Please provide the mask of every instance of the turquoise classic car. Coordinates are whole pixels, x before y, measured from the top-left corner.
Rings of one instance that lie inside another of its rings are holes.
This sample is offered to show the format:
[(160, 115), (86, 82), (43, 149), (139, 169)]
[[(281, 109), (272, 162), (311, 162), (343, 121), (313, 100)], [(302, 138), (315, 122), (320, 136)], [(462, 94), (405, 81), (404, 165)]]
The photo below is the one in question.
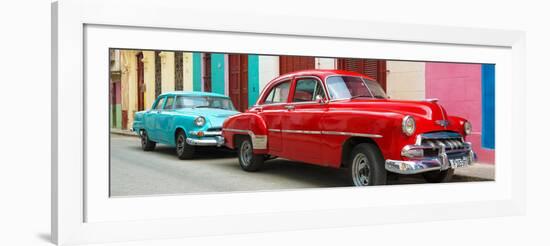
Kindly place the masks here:
[(221, 128), (224, 121), (227, 117), (239, 113), (234, 107), (230, 99), (226, 96), (214, 93), (202, 92), (190, 92), (179, 91), (161, 94), (155, 101), (150, 110), (136, 112), (134, 119), (132, 130), (140, 136), (142, 149), (145, 151), (153, 151), (157, 143), (165, 144), (176, 147), (177, 156), (181, 159), (187, 159), (192, 157), (196, 146), (215, 146), (220, 147), (224, 145), (224, 140), (221, 133)]

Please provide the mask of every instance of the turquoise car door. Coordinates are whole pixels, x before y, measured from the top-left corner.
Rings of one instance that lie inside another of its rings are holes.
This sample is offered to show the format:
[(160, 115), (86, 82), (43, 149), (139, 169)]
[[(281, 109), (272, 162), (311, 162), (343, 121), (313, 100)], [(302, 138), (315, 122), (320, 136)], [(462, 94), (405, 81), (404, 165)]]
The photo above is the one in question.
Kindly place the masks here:
[(159, 137), (158, 123), (157, 119), (159, 115), (162, 111), (165, 101), (165, 97), (159, 97), (156, 102), (151, 109), (144, 114), (144, 127), (147, 132), (149, 138), (154, 141), (157, 142), (161, 140), (160, 135)]
[(173, 116), (174, 112), (173, 108), (174, 102), (174, 96), (167, 96), (166, 101), (161, 111), (156, 116), (155, 121), (156, 119), (157, 132), (160, 141), (167, 144), (172, 143), (175, 138), (173, 131), (172, 132), (173, 126)]

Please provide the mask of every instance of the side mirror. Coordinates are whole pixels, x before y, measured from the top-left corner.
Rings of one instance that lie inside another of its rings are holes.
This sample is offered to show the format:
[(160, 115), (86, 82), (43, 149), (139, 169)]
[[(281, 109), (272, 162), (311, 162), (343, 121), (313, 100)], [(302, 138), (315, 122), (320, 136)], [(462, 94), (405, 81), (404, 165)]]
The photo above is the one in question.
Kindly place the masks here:
[(326, 102), (324, 97), (320, 95), (316, 95), (315, 97), (315, 101), (319, 103), (320, 104), (325, 104)]

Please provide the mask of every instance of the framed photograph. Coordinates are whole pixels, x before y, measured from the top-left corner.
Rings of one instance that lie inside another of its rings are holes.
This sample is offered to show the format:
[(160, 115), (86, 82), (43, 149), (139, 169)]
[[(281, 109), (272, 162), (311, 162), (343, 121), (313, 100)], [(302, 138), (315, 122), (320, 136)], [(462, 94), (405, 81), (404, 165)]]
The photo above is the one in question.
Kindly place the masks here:
[[(52, 103), (52, 236), (57, 244), (73, 244), (305, 229), (502, 216), (523, 214), (525, 205), (524, 70), (524, 33), (513, 31), (373, 22), (273, 15), (259, 17), (249, 13), (221, 12), (211, 15), (207, 9), (187, 11), (185, 4), (177, 1), (158, 3), (151, 1), (83, 1), (63, 0), (52, 3)], [(164, 14), (152, 17), (136, 16), (146, 10)]]

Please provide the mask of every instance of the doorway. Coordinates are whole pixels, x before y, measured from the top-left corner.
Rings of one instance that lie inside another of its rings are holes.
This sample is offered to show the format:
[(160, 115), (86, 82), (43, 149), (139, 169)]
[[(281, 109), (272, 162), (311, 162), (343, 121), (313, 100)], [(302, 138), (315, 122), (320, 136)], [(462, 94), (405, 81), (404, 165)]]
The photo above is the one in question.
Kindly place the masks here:
[(211, 54), (209, 53), (204, 53), (203, 58), (203, 91), (207, 92), (211, 92), (212, 90), (212, 84), (211, 79), (212, 81), (211, 70)]
[(136, 55), (137, 61), (137, 95), (138, 107), (138, 111), (142, 111), (145, 109), (144, 104), (145, 87), (144, 80), (144, 71), (143, 54), (144, 53), (140, 52)]
[(248, 107), (248, 55), (236, 54), (229, 54), (228, 57), (229, 65), (228, 63), (229, 73), (229, 95), (234, 105), (239, 111), (244, 112)]

